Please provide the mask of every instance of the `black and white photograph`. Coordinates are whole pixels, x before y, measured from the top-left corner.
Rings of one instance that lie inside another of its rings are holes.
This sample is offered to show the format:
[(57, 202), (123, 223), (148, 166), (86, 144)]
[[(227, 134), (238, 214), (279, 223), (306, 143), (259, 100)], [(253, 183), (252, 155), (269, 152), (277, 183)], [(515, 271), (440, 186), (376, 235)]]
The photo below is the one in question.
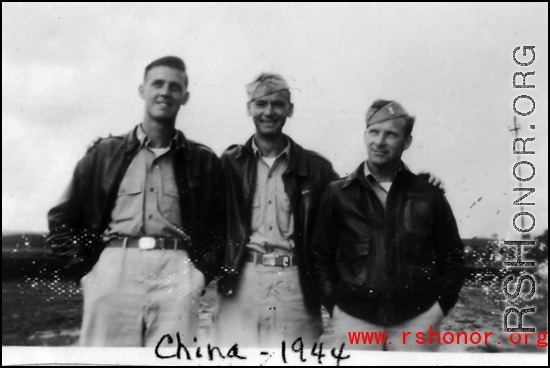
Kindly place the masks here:
[(2, 365), (39, 364), (266, 365), (472, 365), (548, 365), (548, 3), (2, 3)]

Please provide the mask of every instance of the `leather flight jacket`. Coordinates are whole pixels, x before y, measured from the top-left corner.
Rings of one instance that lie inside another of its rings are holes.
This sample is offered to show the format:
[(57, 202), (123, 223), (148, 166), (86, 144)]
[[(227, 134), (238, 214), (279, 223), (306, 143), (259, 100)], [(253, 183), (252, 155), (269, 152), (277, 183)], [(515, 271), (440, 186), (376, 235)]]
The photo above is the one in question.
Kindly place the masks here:
[[(338, 178), (330, 162), (315, 152), (306, 150), (285, 135), (286, 139), (290, 142), (290, 160), (287, 168), (282, 177), (284, 185), (284, 189), (290, 200), (290, 207), (294, 217), (294, 225), (293, 238), (295, 245), (294, 254), (296, 254), (301, 287), (303, 291), (305, 306), (311, 314), (320, 314), (320, 302), (317, 284), (313, 271), (311, 261), (311, 250), (310, 246), (315, 216), (319, 200), (325, 187), (333, 180)], [(252, 150), (252, 137), (243, 145), (232, 145), (222, 154), (222, 164), (227, 184), (228, 228), (227, 241), (221, 278), (218, 283), (218, 289), (222, 296), (229, 297), (234, 295), (236, 287), (243, 264), (251, 231), (252, 208), (257, 171), (257, 158)]]
[(313, 243), (316, 273), (319, 280), (323, 303), (331, 314), (335, 304), (346, 313), (379, 325), (393, 325), (417, 316), (438, 302), (445, 316), (456, 303), (464, 280), (463, 246), (452, 211), (442, 191), (428, 183), (425, 175), (415, 175), (405, 168), (398, 171), (387, 196), (385, 209), (366, 179), (363, 162), (356, 171), (347, 177), (330, 184), (323, 196), (317, 220)]
[[(140, 144), (134, 128), (129, 134), (110, 137), (98, 140), (78, 163), (74, 172), (72, 179), (59, 204), (52, 208), (48, 214), (50, 230), (48, 241), (54, 253), (58, 256), (69, 272), (79, 279), (91, 270), (105, 246), (102, 237), (110, 221), (120, 184), (131, 162), (138, 152)], [(225, 183), (220, 160), (212, 150), (205, 146), (187, 139), (182, 132), (178, 130), (173, 162), (184, 232), (190, 237), (189, 256), (193, 263), (204, 275), (207, 283), (218, 274), (225, 241)]]

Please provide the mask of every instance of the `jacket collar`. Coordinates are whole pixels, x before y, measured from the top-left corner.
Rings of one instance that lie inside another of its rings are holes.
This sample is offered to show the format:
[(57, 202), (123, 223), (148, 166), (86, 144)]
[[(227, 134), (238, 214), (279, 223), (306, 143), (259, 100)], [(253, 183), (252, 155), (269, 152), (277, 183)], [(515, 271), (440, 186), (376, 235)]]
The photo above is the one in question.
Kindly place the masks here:
[[(288, 166), (287, 171), (291, 172), (295, 172), (299, 176), (307, 176), (308, 174), (305, 151), (300, 145), (295, 142), (288, 136), (284, 134), (284, 137), (288, 140), (290, 147), (290, 158)], [(240, 146), (240, 149), (236, 156), (238, 158), (242, 156), (249, 157), (254, 157), (254, 151), (252, 145), (254, 135), (248, 139), (248, 141), (242, 146)]]
[[(180, 151), (184, 151), (184, 156), (187, 161), (191, 161), (191, 153), (192, 151), (191, 146), (192, 144), (185, 136), (181, 131), (177, 130), (176, 132), (176, 136), (173, 138), (175, 142), (173, 142), (176, 152)], [(134, 128), (126, 135), (124, 139), (124, 143), (125, 151), (128, 152), (133, 150), (140, 146), (142, 142), (138, 137), (138, 129), (140, 129), (139, 124)]]
[[(290, 143), (287, 139), (287, 144), (283, 151), (275, 158), (277, 159), (285, 155), (286, 154), (287, 161), (288, 160), (289, 160), (291, 152), (290, 145)], [(254, 139), (252, 139), (252, 150), (254, 154), (255, 157), (257, 157), (261, 156), (261, 153), (259, 149), (256, 144)]]
[[(366, 177), (365, 173), (366, 161), (364, 161), (358, 166), (356, 170), (345, 178), (342, 184), (343, 189), (344, 188), (350, 185), (353, 181), (365, 182), (366, 185)], [(400, 169), (396, 171), (396, 179), (402, 175), (407, 175), (411, 173), (408, 167), (405, 163), (401, 161), (401, 165)]]

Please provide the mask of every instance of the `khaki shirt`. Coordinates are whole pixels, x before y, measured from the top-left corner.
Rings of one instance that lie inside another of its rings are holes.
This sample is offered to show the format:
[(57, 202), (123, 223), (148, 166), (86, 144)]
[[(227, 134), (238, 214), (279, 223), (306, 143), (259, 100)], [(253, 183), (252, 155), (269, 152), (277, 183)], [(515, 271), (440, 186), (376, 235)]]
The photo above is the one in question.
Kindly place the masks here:
[(111, 221), (105, 233), (107, 238), (122, 236), (159, 236), (180, 239), (187, 239), (188, 237), (182, 229), (182, 223), (178, 191), (173, 166), (173, 162), (177, 135), (172, 139), (168, 148), (158, 149), (149, 148), (149, 140), (139, 125), (137, 129), (137, 137), (141, 142), (139, 151), (132, 161), (120, 185), (116, 202), (112, 212)]
[(294, 242), (292, 238), (294, 227), (294, 217), (291, 211), (290, 201), (284, 189), (282, 174), (286, 171), (290, 157), (290, 143), (285, 149), (274, 161), (271, 168), (269, 164), (270, 159), (263, 158), (253, 139), (252, 146), (257, 162), (257, 169), (256, 188), (253, 201), (251, 231), (250, 241), (247, 247), (262, 253), (291, 254), (294, 247)]
[[(364, 166), (364, 171), (366, 180), (369, 185), (373, 190), (376, 195), (384, 207), (385, 207), (387, 196), (393, 182), (384, 182), (380, 181), (374, 176), (370, 170), (368, 165), (368, 161), (365, 161)], [(394, 178), (396, 173), (404, 168), (408, 170), (408, 169), (402, 162), (400, 167), (395, 171)]]

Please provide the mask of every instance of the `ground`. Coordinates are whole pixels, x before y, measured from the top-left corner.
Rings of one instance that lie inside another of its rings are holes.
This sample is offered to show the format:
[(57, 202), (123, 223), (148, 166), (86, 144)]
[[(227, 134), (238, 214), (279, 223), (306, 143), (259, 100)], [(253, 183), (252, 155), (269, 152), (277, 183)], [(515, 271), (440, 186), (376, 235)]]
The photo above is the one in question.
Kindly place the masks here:
[[(27, 276), (23, 279), (11, 279), (3, 277), (2, 286), (2, 346), (20, 345), (31, 346), (69, 346), (77, 344), (82, 312), (82, 296), (80, 288), (73, 282), (58, 276), (54, 272), (54, 277), (44, 278), (39, 275)], [(514, 305), (509, 304), (501, 289), (503, 274), (487, 275), (480, 273), (471, 275), (462, 290), (457, 305), (443, 321), (442, 331), (493, 332), (488, 344), (458, 344), (442, 345), (440, 351), (448, 352), (547, 352), (547, 348), (536, 347), (536, 338), (530, 337), (527, 344), (512, 345), (509, 340), (510, 333), (503, 332), (503, 314), (506, 308), (512, 306), (523, 308), (536, 305), (535, 319), (529, 317), (524, 320), (524, 327), (536, 326), (538, 331), (547, 331), (547, 263), (539, 265), (537, 281), (537, 289), (533, 299)], [(215, 288), (212, 283), (201, 300), (200, 310), (201, 320), (199, 340), (206, 337), (211, 320), (211, 315), (215, 299)], [(325, 332), (322, 339), (327, 345), (331, 344), (332, 323), (324, 310), (324, 322)], [(516, 321), (511, 319), (509, 324), (515, 327)]]

